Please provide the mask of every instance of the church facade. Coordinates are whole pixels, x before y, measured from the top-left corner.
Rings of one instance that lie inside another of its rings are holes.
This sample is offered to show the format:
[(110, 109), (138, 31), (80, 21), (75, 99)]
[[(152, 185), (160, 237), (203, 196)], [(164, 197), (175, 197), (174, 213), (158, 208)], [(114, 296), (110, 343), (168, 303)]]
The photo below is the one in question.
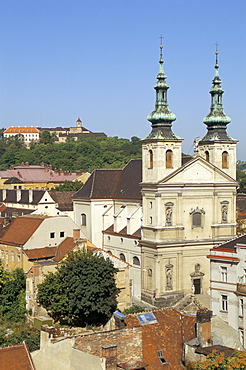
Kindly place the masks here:
[(203, 119), (208, 131), (201, 140), (194, 142), (194, 157), (182, 157), (182, 139), (172, 132), (172, 124), (177, 117), (169, 110), (167, 94), (169, 88), (166, 80), (161, 44), (160, 49), (159, 71), (155, 87), (156, 99), (154, 111), (147, 117), (152, 126), (150, 134), (142, 140), (142, 160), (132, 160), (121, 170), (95, 170), (85, 184), (74, 196), (74, 207), (75, 221), (90, 240), (97, 246), (111, 252), (131, 265), (130, 274), (132, 285), (132, 295), (136, 298), (163, 307), (172, 305), (185, 294), (190, 293), (200, 294), (210, 291), (210, 262), (207, 256), (215, 245), (225, 242), (236, 235), (236, 141), (228, 135), (226, 129), (230, 119), (224, 112), (222, 102), (223, 91), (218, 71), (218, 55), (216, 51), (215, 73), (212, 81), (210, 113)]
[(207, 257), (212, 246), (236, 236), (236, 140), (230, 138), (226, 131), (226, 127), (230, 119), (224, 112), (222, 102), (223, 91), (218, 72), (218, 55), (216, 51), (215, 73), (210, 92), (212, 100), (209, 114), (204, 118), (204, 122), (207, 126), (207, 132), (202, 140), (194, 142), (194, 157), (182, 163), (181, 150), (182, 139), (175, 135), (172, 130), (172, 123), (177, 117), (169, 110), (167, 95), (168, 87), (164, 70), (161, 44), (160, 51), (159, 72), (157, 76), (155, 110), (147, 117), (152, 125), (152, 132), (143, 140), (142, 153), (143, 166), (142, 189), (143, 219), (141, 243), (142, 259), (142, 300), (151, 302), (154, 294), (156, 305), (167, 306), (173, 303), (186, 293), (201, 294), (208, 291), (210, 286), (210, 263)]

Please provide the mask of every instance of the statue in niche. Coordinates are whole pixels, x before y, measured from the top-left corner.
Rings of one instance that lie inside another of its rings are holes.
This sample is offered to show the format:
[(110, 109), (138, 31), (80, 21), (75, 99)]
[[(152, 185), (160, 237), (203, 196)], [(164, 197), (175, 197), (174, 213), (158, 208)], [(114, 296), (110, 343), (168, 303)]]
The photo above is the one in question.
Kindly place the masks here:
[(200, 274), (200, 265), (198, 262), (195, 266), (195, 272), (196, 274)]
[(166, 211), (166, 226), (172, 226), (172, 208), (167, 208)]
[(198, 148), (199, 140), (200, 139), (196, 138), (193, 140), (193, 146), (194, 152), (198, 152)]
[(223, 205), (221, 209), (222, 215), (222, 223), (227, 223), (227, 217), (228, 209), (227, 205)]
[(166, 274), (166, 290), (168, 291), (173, 290), (172, 275), (172, 269), (167, 269)]

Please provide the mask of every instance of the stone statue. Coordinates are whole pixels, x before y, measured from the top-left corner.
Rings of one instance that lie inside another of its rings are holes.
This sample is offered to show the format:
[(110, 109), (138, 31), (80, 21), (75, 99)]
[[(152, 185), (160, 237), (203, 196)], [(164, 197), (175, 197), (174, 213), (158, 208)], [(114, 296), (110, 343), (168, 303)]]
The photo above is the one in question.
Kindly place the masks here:
[(172, 226), (172, 210), (171, 208), (167, 208), (166, 213), (166, 226)]
[(227, 217), (228, 209), (226, 205), (223, 205), (221, 210), (222, 212), (222, 223), (227, 223)]
[(169, 268), (166, 272), (166, 290), (168, 291), (173, 290), (172, 277), (172, 270), (170, 269)]
[(198, 144), (199, 142), (198, 138), (195, 138), (193, 142), (193, 146), (194, 152), (198, 152)]

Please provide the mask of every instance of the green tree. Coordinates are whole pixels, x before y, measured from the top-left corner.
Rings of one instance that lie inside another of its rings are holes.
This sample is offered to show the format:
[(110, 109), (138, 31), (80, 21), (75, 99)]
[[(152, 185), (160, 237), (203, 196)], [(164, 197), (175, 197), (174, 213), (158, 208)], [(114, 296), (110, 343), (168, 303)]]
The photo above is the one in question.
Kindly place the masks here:
[(18, 268), (11, 272), (6, 272), (1, 265), (0, 268), (0, 310), (3, 321), (4, 320), (16, 321), (25, 320), (25, 315), (26, 311), (25, 304), (25, 290), (26, 286), (24, 270)]
[(235, 353), (230, 357), (226, 357), (224, 353), (220, 353), (216, 351), (213, 351), (206, 359), (205, 361), (201, 361), (193, 362), (189, 363), (186, 367), (187, 370), (216, 370), (225, 369), (229, 370), (238, 369), (246, 369), (246, 351), (235, 351)]
[(46, 130), (42, 130), (40, 136), (40, 140), (38, 141), (42, 144), (46, 144), (44, 145), (50, 144), (54, 142), (56, 137), (55, 133), (50, 133), (50, 131)]
[(69, 324), (74, 326), (96, 325), (105, 324), (110, 317), (117, 306), (116, 297), (118, 293), (115, 282), (114, 276), (117, 271), (109, 259), (104, 259), (102, 255), (95, 255), (89, 251), (81, 251), (69, 253), (68, 258), (59, 265), (56, 272), (46, 275), (44, 282), (38, 286), (38, 293), (37, 298), (39, 303), (43, 305), (54, 320)]
[(72, 182), (73, 181), (67, 181), (67, 179), (64, 183), (56, 187), (51, 189), (51, 191), (77, 191), (82, 187), (83, 183), (80, 181), (76, 180)]

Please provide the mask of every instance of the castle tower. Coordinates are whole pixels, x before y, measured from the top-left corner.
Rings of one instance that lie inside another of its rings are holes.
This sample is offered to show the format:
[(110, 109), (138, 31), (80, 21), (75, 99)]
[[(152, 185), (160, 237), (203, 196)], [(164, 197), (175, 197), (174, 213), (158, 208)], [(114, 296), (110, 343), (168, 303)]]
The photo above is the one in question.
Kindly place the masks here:
[(224, 92), (221, 86), (221, 80), (219, 76), (218, 51), (216, 50), (215, 74), (212, 83), (213, 85), (210, 91), (211, 97), (210, 113), (202, 120), (207, 126), (207, 134), (198, 142), (198, 154), (209, 162), (213, 164), (225, 172), (234, 179), (236, 179), (236, 146), (237, 140), (233, 139), (227, 134), (226, 129), (231, 120), (225, 113), (223, 109), (222, 96)]
[(155, 86), (156, 96), (155, 109), (147, 118), (152, 124), (152, 131), (146, 138), (142, 140), (143, 144), (142, 147), (143, 169), (143, 182), (155, 182), (159, 181), (172, 172), (181, 166), (181, 145), (182, 139), (175, 135), (172, 131), (172, 122), (176, 120), (176, 116), (170, 110), (168, 106), (167, 92), (169, 88), (166, 80), (166, 76), (164, 72), (164, 63), (162, 53), (163, 46), (160, 44), (160, 49), (159, 72), (157, 76), (157, 82)]

